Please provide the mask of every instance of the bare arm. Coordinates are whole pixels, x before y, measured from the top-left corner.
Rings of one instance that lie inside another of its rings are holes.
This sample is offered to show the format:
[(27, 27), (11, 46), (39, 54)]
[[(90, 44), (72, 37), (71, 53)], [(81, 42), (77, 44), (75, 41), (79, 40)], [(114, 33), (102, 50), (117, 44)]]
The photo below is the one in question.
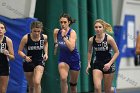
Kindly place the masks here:
[(44, 51), (45, 53), (43, 57), (43, 58), (45, 62), (48, 58), (48, 46), (47, 35), (44, 35), (43, 33), (44, 41)]
[(18, 53), (23, 59), (26, 55), (23, 53), (23, 50), (25, 46), (25, 45), (27, 42), (27, 35), (25, 35), (22, 39), (19, 46)]
[(89, 74), (88, 71), (90, 67), (91, 69), (90, 62), (91, 64), (91, 59), (93, 51), (93, 37), (91, 37), (89, 38), (88, 47), (88, 61), (86, 71), (87, 74)]
[(114, 39), (112, 39), (114, 38), (109, 35), (108, 36), (108, 41), (111, 46), (112, 46), (114, 53), (114, 54), (111, 60), (110, 59), (110, 64), (113, 64), (119, 55), (119, 51), (116, 43)]
[(7, 42), (7, 43), (9, 54), (7, 55), (10, 60), (14, 60), (15, 57), (14, 56), (13, 44), (11, 39), (7, 37), (6, 36), (7, 40), (6, 38)]
[(136, 54), (140, 55), (140, 32), (137, 38), (136, 45)]
[(62, 39), (64, 40), (66, 45), (69, 49), (71, 51), (73, 51), (75, 47), (76, 41), (76, 33), (73, 29), (70, 34), (69, 40), (65, 37)]
[(53, 34), (54, 40), (54, 55), (56, 55), (58, 46), (57, 37), (57, 36), (59, 29), (54, 29), (54, 36)]
[(27, 40), (28, 38), (26, 34), (25, 37), (24, 35), (20, 43), (18, 51), (18, 54), (24, 59), (28, 62), (31, 62), (33, 60), (29, 59), (32, 57), (27, 56), (23, 51), (24, 48), (27, 43)]
[(88, 65), (90, 65), (92, 55), (93, 51), (93, 47), (92, 49), (93, 45), (93, 37), (91, 37), (89, 38), (88, 47)]

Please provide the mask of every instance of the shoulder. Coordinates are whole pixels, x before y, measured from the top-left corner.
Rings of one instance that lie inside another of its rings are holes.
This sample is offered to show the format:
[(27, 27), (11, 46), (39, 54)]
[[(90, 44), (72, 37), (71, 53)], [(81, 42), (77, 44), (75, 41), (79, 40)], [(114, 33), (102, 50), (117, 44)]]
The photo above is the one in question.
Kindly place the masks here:
[(22, 37), (21, 42), (27, 42), (28, 40), (28, 35), (30, 34), (26, 34)]
[(76, 31), (73, 29), (72, 28), (70, 34), (76, 34)]
[(107, 34), (105, 35), (107, 35), (107, 39), (113, 39), (113, 37), (111, 35)]
[(42, 34), (44, 39), (47, 39), (47, 35), (46, 34)]
[(96, 36), (91, 36), (89, 39), (89, 41), (93, 41), (93, 38)]
[(77, 32), (73, 29), (71, 29), (71, 32)]
[(8, 43), (13, 41), (9, 38), (9, 37), (5, 36), (6, 38), (6, 42)]
[(88, 43), (88, 47), (94, 46), (93, 45), (93, 40), (94, 36), (92, 36), (91, 38), (90, 36)]
[(71, 29), (70, 33), (69, 31), (68, 33), (69, 33), (71, 38), (76, 38), (77, 40), (77, 35), (75, 30)]
[(93, 36), (89, 38), (89, 42), (93, 42), (93, 40), (94, 36)]
[(57, 34), (60, 29), (56, 28), (54, 30), (54, 34)]
[(27, 34), (25, 35), (24, 35), (22, 39), (28, 39), (28, 34)]
[(111, 35), (107, 34), (106, 33), (107, 37), (107, 40), (110, 44), (110, 42), (114, 42), (115, 41), (113, 37)]

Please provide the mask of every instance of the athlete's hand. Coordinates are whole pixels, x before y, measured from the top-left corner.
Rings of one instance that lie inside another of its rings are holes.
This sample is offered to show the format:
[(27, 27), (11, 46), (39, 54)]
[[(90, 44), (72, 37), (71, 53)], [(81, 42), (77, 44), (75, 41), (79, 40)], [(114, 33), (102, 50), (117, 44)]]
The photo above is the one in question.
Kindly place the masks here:
[(7, 50), (5, 50), (3, 51), (4, 55), (8, 56), (9, 55), (9, 51)]
[(25, 61), (30, 62), (32, 61), (31, 57), (33, 56), (26, 56), (25, 59)]
[(45, 53), (43, 57), (43, 61), (47, 61), (48, 57), (48, 54)]
[(106, 71), (108, 71), (110, 68), (111, 64), (110, 63), (106, 63), (104, 66), (103, 70)]
[(89, 74), (89, 72), (88, 72), (91, 67), (89, 63), (86, 69), (86, 73)]
[(61, 35), (63, 38), (66, 34), (66, 30), (62, 29), (61, 31)]

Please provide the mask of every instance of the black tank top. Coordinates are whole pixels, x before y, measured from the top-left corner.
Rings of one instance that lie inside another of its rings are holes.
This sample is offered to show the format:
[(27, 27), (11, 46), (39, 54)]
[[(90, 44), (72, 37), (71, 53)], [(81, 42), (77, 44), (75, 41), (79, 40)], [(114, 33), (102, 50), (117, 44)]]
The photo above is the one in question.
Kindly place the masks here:
[(3, 54), (3, 52), (5, 49), (8, 50), (7, 42), (6, 41), (6, 37), (4, 36), (3, 40), (0, 44), (0, 67), (3, 66), (9, 66), (8, 60), (6, 55)]
[(31, 56), (32, 61), (35, 62), (42, 61), (43, 60), (44, 48), (44, 38), (42, 34), (41, 35), (41, 39), (38, 41), (33, 41), (31, 38), (30, 34), (28, 34), (28, 39), (25, 49), (27, 50), (26, 53), (27, 51), (27, 56)]
[(93, 48), (95, 52), (95, 60), (99, 61), (103, 61), (107, 59), (111, 59), (111, 53), (112, 51), (111, 46), (112, 45), (108, 44), (107, 40), (107, 36), (106, 33), (104, 39), (101, 43), (97, 43), (95, 39), (96, 37), (96, 35), (94, 36), (93, 41)]

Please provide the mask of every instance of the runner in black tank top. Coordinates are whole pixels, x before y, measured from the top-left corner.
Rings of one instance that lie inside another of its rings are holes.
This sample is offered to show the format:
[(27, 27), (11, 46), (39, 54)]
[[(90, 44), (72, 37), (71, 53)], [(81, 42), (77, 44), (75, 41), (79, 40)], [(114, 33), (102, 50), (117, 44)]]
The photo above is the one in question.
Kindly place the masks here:
[[(107, 31), (112, 32), (112, 28), (111, 25), (100, 19), (97, 19), (94, 24), (94, 29), (97, 35), (90, 37), (88, 47), (88, 62), (86, 71), (88, 74), (88, 69), (91, 68), (92, 70), (92, 76), (94, 85), (94, 89), (96, 93), (100, 93), (102, 92), (102, 88), (101, 83), (104, 78), (104, 87), (105, 93), (113, 93), (114, 90), (111, 90), (113, 78), (114, 73), (115, 69), (114, 63), (119, 54), (119, 51), (115, 41), (112, 36), (108, 35), (105, 31)], [(95, 55), (93, 55), (94, 59), (92, 63), (91, 62), (92, 53), (95, 53)], [(113, 55), (112, 53), (112, 49), (114, 53)]]
[(115, 67), (114, 63), (113, 63), (108, 71), (104, 71), (103, 69), (105, 64), (109, 62), (111, 60), (112, 56), (112, 51), (111, 46), (112, 45), (108, 44), (107, 39), (107, 34), (105, 34), (103, 41), (101, 43), (97, 43), (95, 39), (96, 38), (96, 34), (93, 38), (93, 47), (95, 51), (95, 55), (94, 62), (92, 66), (92, 69), (97, 69), (101, 70), (104, 74), (113, 73), (115, 71)]
[(28, 40), (26, 45), (25, 48), (27, 54), (26, 55), (30, 57), (31, 57), (32, 62), (30, 62), (24, 61), (23, 66), (25, 72), (33, 72), (35, 67), (38, 65), (40, 65), (44, 67), (45, 65), (45, 64), (43, 60), (44, 50), (44, 39), (43, 35), (41, 35), (41, 39), (38, 41), (33, 41), (31, 38), (30, 34), (28, 34)]
[(9, 65), (7, 56), (2, 52), (6, 49), (7, 51), (8, 49), (5, 35), (3, 39), (3, 40), (0, 44), (0, 76), (5, 75), (3, 76), (8, 76), (9, 74)]
[(7, 85), (8, 85), (9, 75), (9, 67), (10, 69), (9, 64), (9, 62), (7, 61), (12, 60), (14, 59), (14, 53), (12, 40), (8, 37), (3, 34), (6, 32), (6, 28), (3, 22), (0, 22), (0, 93), (6, 93)]
[[(47, 35), (41, 34), (42, 32), (43, 26), (42, 22), (38, 21), (34, 21), (33, 23), (32, 21), (31, 28), (31, 33), (29, 34), (24, 35), (19, 46), (18, 54), (24, 59), (23, 66), (26, 78), (28, 82), (29, 88), (29, 93), (33, 93), (33, 89), (34, 91), (34, 93), (41, 93), (41, 84), (40, 84), (44, 69), (45, 64), (44, 60), (45, 62), (48, 58), (48, 48)], [(26, 49), (25, 50), (25, 51), (22, 50)]]

